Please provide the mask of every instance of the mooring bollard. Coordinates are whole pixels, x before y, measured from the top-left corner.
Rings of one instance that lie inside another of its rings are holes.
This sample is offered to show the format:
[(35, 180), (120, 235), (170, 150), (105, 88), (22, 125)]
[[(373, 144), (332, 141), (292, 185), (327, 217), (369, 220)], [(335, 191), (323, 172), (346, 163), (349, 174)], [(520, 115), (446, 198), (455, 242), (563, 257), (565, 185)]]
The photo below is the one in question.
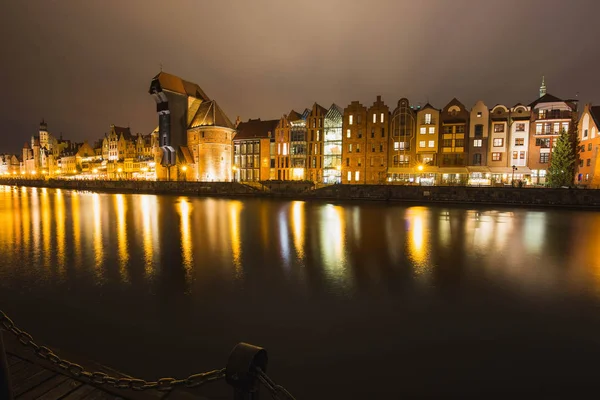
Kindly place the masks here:
[(10, 384), (9, 377), (8, 364), (6, 356), (5, 349), (2, 336), (2, 330), (0, 330), (0, 399), (13, 400)]
[(226, 382), (234, 388), (234, 400), (259, 400), (259, 381), (256, 372), (256, 368), (260, 368), (262, 371), (266, 371), (268, 359), (266, 349), (245, 343), (239, 343), (232, 351), (229, 357), (226, 368)]

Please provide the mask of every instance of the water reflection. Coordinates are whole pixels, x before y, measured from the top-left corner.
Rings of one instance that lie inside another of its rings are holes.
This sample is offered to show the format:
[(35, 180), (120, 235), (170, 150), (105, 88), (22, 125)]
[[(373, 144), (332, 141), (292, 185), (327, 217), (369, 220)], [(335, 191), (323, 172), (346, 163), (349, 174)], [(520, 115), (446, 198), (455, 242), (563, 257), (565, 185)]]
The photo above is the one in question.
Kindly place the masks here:
[(75, 258), (75, 266), (81, 266), (82, 262), (81, 234), (80, 209), (80, 197), (78, 191), (72, 191), (71, 194), (71, 215), (72, 221), (73, 243), (72, 247), (74, 252)]
[(243, 269), (241, 255), (242, 255), (241, 248), (240, 216), (242, 208), (242, 202), (234, 200), (229, 203), (229, 218), (230, 232), (231, 248), (233, 260), (233, 264), (236, 272), (236, 278), (240, 279)]
[(125, 196), (122, 194), (117, 194), (114, 196), (117, 216), (117, 242), (119, 258), (119, 268), (121, 279), (125, 282), (129, 281), (127, 270), (129, 259), (126, 214), (127, 210), (125, 202)]
[(95, 264), (98, 276), (102, 277), (103, 273), (101, 269), (103, 265), (104, 257), (104, 250), (103, 245), (101, 212), (100, 195), (97, 193), (92, 194), (93, 204), (93, 243), (95, 259)]
[(62, 275), (64, 273), (66, 256), (66, 232), (65, 228), (66, 224), (65, 217), (65, 210), (64, 197), (62, 191), (57, 188), (55, 198), (55, 205), (54, 214), (56, 217), (56, 226), (57, 260), (59, 271)]
[(293, 201), (291, 204), (291, 222), (293, 239), (296, 252), (298, 258), (301, 259), (304, 257), (305, 253), (304, 246), (305, 236), (305, 203), (301, 201)]
[(183, 258), (183, 265), (186, 270), (186, 273), (189, 278), (193, 265), (193, 253), (191, 236), (192, 236), (190, 224), (191, 212), (191, 206), (187, 198), (180, 198), (178, 205), (178, 209), (180, 216), (180, 225), (181, 247)]

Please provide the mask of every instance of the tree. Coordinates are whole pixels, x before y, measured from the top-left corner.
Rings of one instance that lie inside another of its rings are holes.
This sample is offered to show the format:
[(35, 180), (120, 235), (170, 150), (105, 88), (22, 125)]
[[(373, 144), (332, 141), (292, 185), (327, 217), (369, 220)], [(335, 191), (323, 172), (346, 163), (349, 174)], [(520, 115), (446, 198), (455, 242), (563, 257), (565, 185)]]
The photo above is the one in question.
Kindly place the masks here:
[(563, 129), (559, 137), (553, 150), (550, 164), (547, 176), (547, 182), (548, 186), (556, 188), (556, 187), (573, 186), (577, 167), (576, 163), (578, 158), (579, 140), (577, 133), (577, 121), (573, 115), (568, 132)]

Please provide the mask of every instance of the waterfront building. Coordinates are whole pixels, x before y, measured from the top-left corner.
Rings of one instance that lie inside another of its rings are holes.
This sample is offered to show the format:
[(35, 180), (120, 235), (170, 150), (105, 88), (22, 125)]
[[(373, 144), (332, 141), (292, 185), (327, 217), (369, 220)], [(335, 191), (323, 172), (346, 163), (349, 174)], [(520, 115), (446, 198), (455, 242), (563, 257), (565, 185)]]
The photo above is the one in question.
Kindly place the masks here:
[(479, 99), (470, 111), (470, 120), (468, 142), (468, 146), (469, 156), (467, 169), (469, 173), (468, 185), (491, 185), (491, 178), (490, 171), (487, 165), (488, 157), (489, 121), (489, 108)]
[(342, 124), (342, 164), (341, 173), (342, 183), (351, 184), (365, 183), (365, 174), (364, 151), (366, 144), (367, 118), (367, 108), (357, 101), (352, 101), (344, 110)]
[[(416, 173), (424, 173), (422, 166), (426, 165), (431, 166), (433, 162), (435, 151), (430, 145), (436, 143), (434, 139), (432, 144), (430, 141), (430, 135), (427, 134), (429, 126), (433, 127), (432, 132), (437, 132), (437, 127), (434, 127), (430, 116), (426, 124), (418, 124), (416, 112), (411, 108), (408, 99), (403, 98), (398, 101), (397, 106), (391, 114), (390, 119), (390, 131), (388, 143), (387, 157), (389, 161), (387, 168), (387, 178), (388, 182), (399, 183), (407, 183), (416, 181)], [(423, 135), (415, 133), (420, 130), (425, 133)]]
[[(439, 128), (440, 114), (440, 110), (434, 108), (431, 104), (427, 103), (424, 107), (417, 109), (415, 118), (413, 118), (414, 113), (406, 110), (404, 119), (406, 122), (404, 125), (400, 124), (399, 137), (409, 138), (416, 136), (414, 140), (403, 140), (410, 143), (402, 145), (402, 140), (397, 144), (396, 136), (398, 131), (395, 127), (395, 117), (392, 121), (392, 135), (394, 135), (393, 147), (391, 151), (394, 155), (389, 159), (393, 159), (393, 165), (397, 160), (404, 161), (410, 152), (409, 150), (407, 155), (406, 149), (416, 148), (416, 173), (418, 176), (418, 183), (422, 185), (433, 185), (437, 183), (439, 178), (438, 155), (440, 132)], [(414, 134), (410, 133), (411, 123), (414, 125)], [(406, 107), (409, 103), (406, 99)], [(404, 121), (400, 118), (400, 122)], [(418, 141), (418, 145), (414, 144)], [(404, 99), (399, 102), (402, 103)]]
[(157, 103), (158, 125), (158, 135), (160, 151), (157, 155), (156, 179), (211, 181), (229, 181), (232, 176), (232, 141), (235, 130), (234, 125), (215, 101), (210, 99), (198, 85), (162, 71), (152, 79), (149, 91)]
[(445, 184), (455, 183), (466, 184), (468, 180), (467, 160), (468, 154), (468, 146), (466, 142), (469, 136), (469, 120), (470, 114), (463, 104), (454, 97), (442, 110), (440, 114), (440, 120), (441, 138), (439, 150), (440, 156), (438, 159), (440, 169), (441, 177), (440, 183)]
[(506, 184), (510, 182), (512, 170), (507, 152), (507, 145), (510, 122), (510, 109), (503, 105), (495, 105), (490, 112), (490, 135), (488, 155), (488, 166), (490, 171), (492, 183), (497, 185)]
[(11, 175), (13, 176), (21, 173), (20, 167), (21, 163), (19, 159), (16, 155), (12, 154), (2, 154), (0, 157), (0, 175), (8, 176)]
[(237, 126), (236, 130), (237, 132), (233, 139), (234, 157), (233, 163), (234, 181), (245, 182), (258, 182), (272, 179), (272, 175), (275, 175), (276, 167), (275, 133), (280, 120), (272, 120), (262, 121), (259, 119), (250, 119), (246, 122), (240, 122)]
[(381, 100), (381, 96), (377, 96), (376, 100), (367, 111), (366, 144), (364, 151), (365, 163), (365, 174), (364, 178), (366, 184), (381, 184), (385, 183), (387, 178), (388, 158), (388, 150), (390, 119), (389, 107)]
[(24, 170), (27, 175), (42, 175), (44, 176), (54, 174), (57, 168), (57, 161), (52, 150), (52, 146), (55, 141), (53, 136), (49, 133), (46, 122), (42, 120), (40, 124), (38, 134), (31, 137), (30, 143), (26, 143), (22, 150), (23, 164)]
[(306, 165), (307, 175), (307, 179), (316, 183), (323, 183), (323, 156), (324, 124), (324, 119), (328, 110), (315, 102), (307, 117), (307, 161)]
[(592, 188), (596, 189), (600, 188), (600, 167), (598, 155), (600, 148), (600, 106), (593, 106), (590, 104), (586, 104), (580, 116), (578, 127), (578, 132), (580, 143), (580, 147), (578, 171), (575, 183), (584, 187)]
[(325, 116), (323, 124), (324, 128), (323, 141), (323, 184), (332, 184), (341, 183), (342, 155), (343, 110), (335, 104), (332, 104)]
[(290, 151), (291, 177), (292, 180), (306, 180), (307, 154), (307, 119), (310, 113), (310, 109), (305, 109), (303, 113), (299, 114), (293, 110), (288, 115), (288, 121), (290, 124)]
[(518, 104), (510, 109), (510, 133), (508, 137), (508, 155), (510, 158), (511, 171), (513, 165), (515, 170), (511, 172), (511, 181), (513, 175), (516, 182), (521, 181), (525, 184), (529, 183), (531, 179), (531, 171), (527, 166), (529, 143), (529, 131), (530, 125), (529, 123), (531, 116), (530, 108), (521, 104)]
[[(279, 120), (275, 130), (275, 175), (273, 179), (286, 181), (287, 180), (291, 180), (290, 155), (290, 133), (291, 127), (287, 115), (283, 115)], [(293, 111), (289, 114), (298, 114)]]
[[(531, 172), (531, 180), (533, 184), (545, 184), (547, 171), (551, 160), (552, 154), (551, 150), (554, 146), (562, 130), (568, 131), (573, 114), (577, 112), (577, 102), (573, 100), (563, 100), (554, 96), (549, 93), (547, 93), (530, 104), (531, 114), (528, 156), (527, 164)], [(540, 91), (546, 91), (545, 83)]]

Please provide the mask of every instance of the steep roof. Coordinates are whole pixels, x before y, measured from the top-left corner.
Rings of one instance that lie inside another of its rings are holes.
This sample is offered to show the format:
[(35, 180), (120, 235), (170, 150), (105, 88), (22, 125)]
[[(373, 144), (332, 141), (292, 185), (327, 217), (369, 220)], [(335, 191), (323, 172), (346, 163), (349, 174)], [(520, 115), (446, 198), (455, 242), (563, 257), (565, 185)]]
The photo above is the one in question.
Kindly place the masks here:
[(296, 110), (291, 110), (287, 117), (288, 121), (296, 121), (302, 119), (302, 116), (295, 111)]
[(597, 128), (600, 129), (600, 106), (593, 106), (591, 107), (590, 108), (590, 113), (595, 123)]
[(113, 128), (117, 136), (120, 137), (122, 134), (126, 140), (132, 140), (133, 138), (131, 131), (129, 127), (123, 127), (114, 126), (110, 127)]
[(214, 126), (223, 127), (231, 129), (235, 129), (234, 125), (214, 100), (210, 100), (202, 103), (196, 113), (189, 126), (189, 128), (194, 128), (204, 126)]
[(558, 98), (548, 93), (529, 104), (529, 107), (534, 108), (537, 104), (544, 103), (563, 102), (564, 100)]
[(210, 99), (198, 84), (187, 81), (175, 75), (173, 75), (162, 71), (153, 78), (150, 91), (152, 94), (152, 88), (157, 82), (161, 89), (184, 95), (195, 97), (203, 100), (204, 101), (209, 101)]
[(273, 136), (277, 126), (280, 120), (271, 120), (261, 121), (259, 117), (259, 119), (250, 119), (246, 122), (242, 122), (238, 125), (235, 140), (243, 139), (260, 138), (268, 138), (270, 132)]

